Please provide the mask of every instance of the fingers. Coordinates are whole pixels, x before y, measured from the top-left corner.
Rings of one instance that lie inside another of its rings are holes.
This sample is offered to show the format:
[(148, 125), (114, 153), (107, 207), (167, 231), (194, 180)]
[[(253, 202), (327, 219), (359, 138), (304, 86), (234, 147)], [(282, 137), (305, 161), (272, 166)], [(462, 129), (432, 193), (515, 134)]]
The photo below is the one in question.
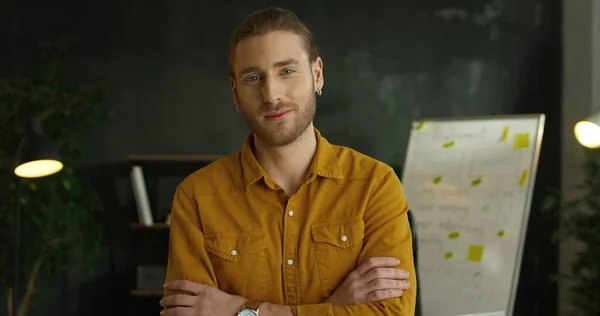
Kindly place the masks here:
[(387, 299), (394, 298), (402, 296), (403, 292), (402, 290), (398, 289), (389, 289), (387, 290), (380, 290), (372, 292), (365, 296), (366, 300), (368, 300), (364, 303), (370, 302), (373, 302)]
[(161, 306), (166, 308), (173, 307), (190, 307), (195, 306), (196, 301), (197, 297), (183, 294), (174, 294), (176, 295), (171, 295), (163, 298), (160, 302)]
[(406, 280), (409, 275), (407, 271), (402, 270), (395, 268), (374, 268), (367, 272), (368, 273), (363, 274), (362, 278), (367, 282), (378, 279)]
[(160, 313), (161, 316), (193, 316), (195, 312), (193, 308), (185, 307), (174, 307), (176, 308), (163, 309)]
[(378, 279), (371, 281), (365, 285), (366, 293), (370, 294), (371, 293), (376, 291), (387, 290), (399, 290), (404, 291), (410, 289), (410, 282), (401, 280), (383, 279)]
[(399, 259), (391, 257), (371, 257), (363, 262), (355, 271), (358, 275), (362, 275), (366, 273), (372, 269), (380, 267), (396, 267), (400, 263)]
[(201, 293), (207, 286), (187, 280), (175, 280), (169, 282), (165, 284), (165, 287), (169, 290), (176, 291), (180, 291), (190, 293), (194, 295), (197, 295)]

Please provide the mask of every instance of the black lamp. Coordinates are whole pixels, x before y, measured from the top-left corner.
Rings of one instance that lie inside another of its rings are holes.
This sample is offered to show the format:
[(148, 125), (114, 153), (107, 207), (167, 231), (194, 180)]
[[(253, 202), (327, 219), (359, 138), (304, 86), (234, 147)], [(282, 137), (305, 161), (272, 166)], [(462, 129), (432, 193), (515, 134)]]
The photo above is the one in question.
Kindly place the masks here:
[(36, 178), (50, 175), (60, 171), (63, 167), (57, 147), (47, 138), (43, 135), (41, 123), (39, 117), (32, 117), (27, 120), (26, 133), (24, 138), (21, 142), (17, 150), (16, 159), (16, 165), (14, 172), (19, 178)]
[(15, 167), (14, 172), (17, 177), (17, 203), (15, 217), (14, 272), (14, 281), (12, 307), (13, 315), (16, 316), (19, 301), (18, 299), (19, 287), (19, 259), (20, 237), (21, 186), (21, 178), (38, 178), (51, 175), (60, 171), (63, 167), (57, 147), (47, 138), (43, 134), (40, 118), (34, 116), (27, 120), (26, 133), (17, 150)]

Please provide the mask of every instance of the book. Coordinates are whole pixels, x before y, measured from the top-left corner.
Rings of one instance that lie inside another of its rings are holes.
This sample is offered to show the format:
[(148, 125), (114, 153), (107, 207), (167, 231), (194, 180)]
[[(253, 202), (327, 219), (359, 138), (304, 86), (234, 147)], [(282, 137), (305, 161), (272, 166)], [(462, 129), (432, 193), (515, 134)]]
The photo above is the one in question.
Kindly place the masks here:
[(140, 166), (133, 166), (130, 175), (132, 183), (133, 191), (137, 207), (138, 219), (140, 223), (145, 226), (150, 226), (154, 225), (152, 213), (148, 196), (144, 177), (142, 169)]

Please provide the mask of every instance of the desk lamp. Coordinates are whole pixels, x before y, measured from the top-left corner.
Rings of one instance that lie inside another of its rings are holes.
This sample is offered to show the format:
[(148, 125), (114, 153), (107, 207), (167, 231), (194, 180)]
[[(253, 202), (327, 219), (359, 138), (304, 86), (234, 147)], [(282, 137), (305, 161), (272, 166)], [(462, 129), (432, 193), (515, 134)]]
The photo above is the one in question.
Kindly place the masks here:
[(39, 178), (52, 175), (62, 170), (63, 166), (57, 147), (47, 138), (43, 135), (41, 122), (39, 118), (35, 116), (27, 119), (26, 133), (18, 147), (16, 155), (15, 167), (14, 172), (17, 177), (17, 203), (15, 212), (14, 251), (14, 281), (12, 307), (13, 315), (16, 316), (19, 302), (18, 296), (19, 290), (19, 259), (20, 237), (21, 188), (21, 178)]

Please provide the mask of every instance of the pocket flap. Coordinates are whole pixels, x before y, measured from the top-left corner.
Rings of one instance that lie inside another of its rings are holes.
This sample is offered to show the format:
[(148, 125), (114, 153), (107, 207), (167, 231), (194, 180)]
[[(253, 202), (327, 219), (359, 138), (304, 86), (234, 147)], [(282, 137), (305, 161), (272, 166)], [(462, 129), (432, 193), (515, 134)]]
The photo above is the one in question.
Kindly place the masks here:
[(314, 242), (321, 242), (330, 244), (340, 248), (346, 248), (363, 241), (364, 235), (364, 222), (362, 217), (356, 217), (352, 218), (323, 223), (311, 225), (311, 231)]
[(204, 245), (206, 250), (210, 253), (223, 259), (231, 261), (237, 261), (247, 256), (265, 249), (264, 236), (262, 232), (251, 232), (247, 233), (225, 233), (205, 234), (204, 239)]

